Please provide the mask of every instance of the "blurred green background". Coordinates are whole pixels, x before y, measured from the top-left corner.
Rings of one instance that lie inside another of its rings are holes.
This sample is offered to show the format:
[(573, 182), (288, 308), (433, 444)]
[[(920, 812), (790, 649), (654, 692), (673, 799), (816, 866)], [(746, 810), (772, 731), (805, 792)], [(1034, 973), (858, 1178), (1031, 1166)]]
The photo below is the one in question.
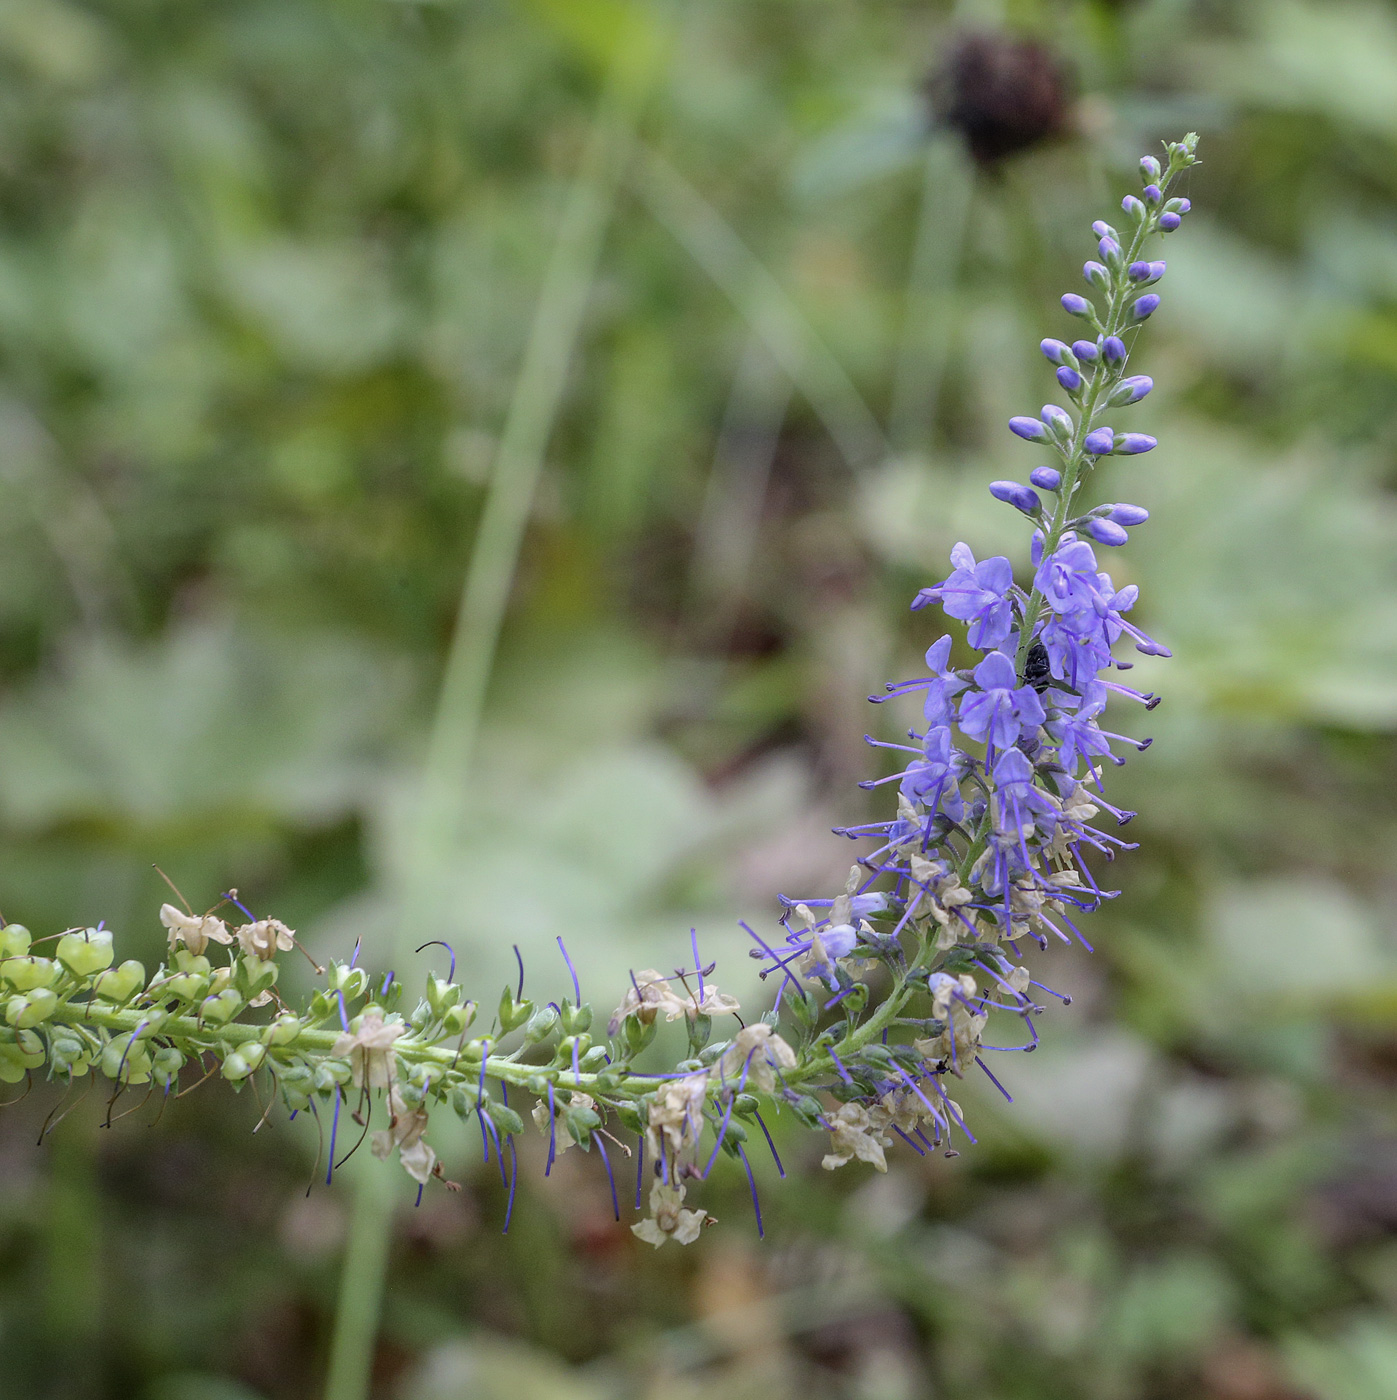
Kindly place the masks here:
[[(138, 957), (159, 958), (157, 861), (200, 909), (231, 884), (323, 954), (447, 936), (487, 1002), (521, 946), (536, 990), (561, 991), (560, 932), (598, 1004), (618, 1001), (627, 966), (674, 964), (695, 925), (726, 986), (756, 998), (736, 919), (772, 920), (777, 890), (813, 895), (840, 881), (850, 852), (827, 828), (870, 811), (854, 783), (880, 770), (862, 735), (908, 723), (862, 698), (915, 666), (938, 624), (905, 608), (958, 539), (1023, 558), (1023, 530), (983, 488), (1035, 464), (1002, 424), (1052, 395), (1037, 339), (1073, 329), (1056, 305), (1145, 151), (1197, 128), (1203, 160), (1142, 357), (1160, 386), (1132, 423), (1163, 438), (1155, 455), (1112, 464), (1101, 495), (1145, 503), (1153, 518), (1109, 565), (1176, 658), (1138, 671), (1167, 701), (1119, 720), (1157, 743), (1114, 780), (1142, 847), (1114, 867), (1124, 895), (1093, 923), (1096, 955), (1059, 954), (1050, 981), (1076, 998), (1043, 1018), (1043, 1051), (996, 1066), (1017, 1102), (965, 1088), (982, 1144), (952, 1161), (898, 1154), (888, 1174), (818, 1171), (823, 1143), (782, 1134), (788, 1180), (757, 1164), (768, 1233), (758, 1244), (744, 1180), (716, 1173), (704, 1199), (722, 1223), (694, 1248), (651, 1253), (614, 1222), (597, 1160), (526, 1153), (511, 1235), (500, 1237), (505, 1195), (467, 1136), (433, 1128), (461, 1194), (433, 1193), (398, 1219), (375, 1394), (408, 1400), (596, 1400), (616, 1396), (1005, 1400), (1393, 1400), (1397, 1395), (1397, 511), (1397, 4), (1368, 0), (654, 0), (4, 0), (0, 5), (0, 906), (39, 933), (105, 918)], [(315, 1139), (217, 1084), (171, 1104), (78, 1102), (42, 1149), (34, 1147), (59, 1090), (41, 1084), (0, 1115), (0, 1396), (214, 1400), (315, 1396), (323, 1374), (351, 1181), (305, 1196)], [(425, 894), (409, 818), (436, 705), (472, 544), (510, 416), (545, 442), (477, 746), (444, 867)], [(520, 378), (541, 295), (553, 370)]]

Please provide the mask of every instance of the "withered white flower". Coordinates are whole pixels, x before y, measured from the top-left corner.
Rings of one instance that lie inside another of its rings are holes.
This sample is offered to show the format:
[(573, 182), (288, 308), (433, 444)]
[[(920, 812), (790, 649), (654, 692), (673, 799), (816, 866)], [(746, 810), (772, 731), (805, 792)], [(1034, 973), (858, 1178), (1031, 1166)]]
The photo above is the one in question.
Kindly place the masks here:
[(821, 1160), (824, 1170), (833, 1170), (856, 1158), (869, 1163), (882, 1173), (887, 1171), (884, 1149), (890, 1140), (871, 1118), (868, 1110), (859, 1104), (845, 1103), (829, 1117), (831, 1129), (831, 1151)]
[(706, 1223), (716, 1223), (706, 1210), (684, 1208), (685, 1188), (657, 1181), (651, 1189), (649, 1201), (650, 1217), (631, 1226), (632, 1232), (640, 1239), (658, 1248), (671, 1239), (684, 1246), (696, 1240)]
[(224, 921), (212, 915), (196, 916), (185, 913), (174, 906), (167, 903), (160, 908), (160, 920), (168, 932), (171, 952), (182, 943), (195, 956), (202, 956), (210, 941), (226, 945), (233, 941)]
[(385, 1022), (381, 1009), (371, 1005), (360, 1017), (358, 1030), (339, 1036), (331, 1050), (335, 1057), (348, 1057), (351, 1063), (354, 1086), (361, 1087), (366, 1081), (370, 1088), (387, 1088), (393, 1081), (396, 1065), (392, 1044), (404, 1034), (406, 1027), (400, 1022)]
[(794, 1068), (798, 1060), (792, 1047), (764, 1022), (758, 1022), (741, 1029), (722, 1057), (720, 1063), (720, 1072), (725, 1081), (740, 1081), (745, 1069), (748, 1082), (764, 1092), (773, 1092), (776, 1086), (778, 1071)]
[(279, 951), (289, 951), (294, 945), (294, 932), (278, 919), (264, 919), (239, 927), (236, 931), (236, 936), (242, 951), (245, 955), (267, 961), (273, 959)]
[(649, 1109), (647, 1132), (647, 1148), (656, 1162), (664, 1155), (672, 1175), (677, 1169), (679, 1155), (686, 1146), (697, 1143), (703, 1129), (703, 1109), (707, 1095), (708, 1071), (699, 1071), (680, 1080), (670, 1082), (657, 1091)]
[(650, 1025), (661, 1011), (667, 1012), (667, 1020), (673, 1020), (684, 1013), (685, 1003), (674, 991), (669, 981), (656, 969), (645, 969), (634, 976), (632, 984), (626, 991), (622, 1001), (610, 1018), (608, 1033), (615, 1036), (621, 1023), (628, 1016), (634, 1013), (642, 1024)]
[(981, 1036), (988, 1019), (988, 1012), (976, 1012), (965, 1003), (976, 995), (977, 985), (974, 978), (963, 974), (958, 978), (940, 972), (929, 979), (933, 1014), (947, 1026), (939, 1035), (914, 1041), (915, 1048), (929, 1061), (942, 1062), (958, 1077), (963, 1077), (966, 1067), (972, 1065), (981, 1047)]
[(410, 1108), (402, 1099), (397, 1086), (393, 1085), (389, 1091), (388, 1101), (390, 1113), (389, 1128), (372, 1134), (371, 1151), (376, 1158), (385, 1161), (395, 1147), (399, 1150), (400, 1162), (409, 1175), (420, 1183), (425, 1183), (433, 1174), (436, 1164), (436, 1152), (422, 1139), (428, 1125), (428, 1112), (422, 1107)]
[[(550, 1114), (547, 1099), (539, 1098), (530, 1114), (539, 1131), (547, 1134), (550, 1130)], [(573, 1136), (563, 1112), (563, 1105), (557, 1105), (556, 1120), (564, 1141), (563, 1150), (577, 1143), (577, 1139)], [(575, 1090), (571, 1094), (570, 1103), (566, 1106), (592, 1110), (595, 1106), (594, 1098)]]

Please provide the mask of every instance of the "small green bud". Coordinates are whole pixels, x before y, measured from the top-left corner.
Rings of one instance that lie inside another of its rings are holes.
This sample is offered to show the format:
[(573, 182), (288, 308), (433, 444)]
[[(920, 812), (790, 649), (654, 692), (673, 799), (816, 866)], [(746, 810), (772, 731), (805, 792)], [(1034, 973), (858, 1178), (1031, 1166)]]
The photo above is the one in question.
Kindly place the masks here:
[(104, 971), (111, 966), (114, 956), (112, 936), (110, 930), (89, 928), (82, 931), (65, 934), (58, 942), (56, 956), (66, 969), (76, 977), (86, 979)]
[(57, 976), (57, 966), (51, 959), (31, 955), (11, 958), (0, 964), (0, 980), (7, 982), (17, 991), (24, 992), (37, 988), (50, 986)]
[(303, 1024), (299, 1017), (289, 1012), (284, 1012), (268, 1025), (262, 1036), (263, 1043), (270, 1046), (282, 1046), (291, 1044), (299, 1037), (303, 1029)]
[(327, 974), (327, 980), (330, 990), (342, 992), (348, 1000), (357, 1000), (365, 994), (368, 984), (368, 974), (361, 968), (352, 968), (340, 963), (332, 963)]
[(252, 1000), (276, 983), (280, 968), (275, 961), (265, 961), (258, 957), (245, 955), (237, 959), (233, 980), (235, 987), (246, 1000)]
[(808, 991), (804, 996), (798, 997), (793, 994), (787, 998), (786, 1003), (790, 1008), (796, 1020), (806, 1029), (814, 1028), (821, 1013), (821, 1005), (817, 996)]
[(471, 1063), (479, 1063), (486, 1055), (486, 1042), (481, 1039), (473, 1039), (462, 1047), (460, 1056), (462, 1060)]
[(50, 987), (36, 987), (26, 993), (11, 997), (6, 1005), (5, 1018), (10, 1025), (19, 1028), (28, 1028), (43, 1023), (52, 1015), (58, 1004), (57, 994)]
[(178, 972), (206, 976), (211, 973), (212, 966), (208, 958), (202, 955), (197, 955), (186, 948), (182, 947), (175, 950), (172, 959), (172, 965)]
[(118, 1005), (125, 1005), (146, 983), (145, 967), (137, 960), (126, 960), (117, 967), (104, 972), (97, 978), (94, 989), (95, 994)]
[(734, 1113), (738, 1114), (747, 1115), (754, 1113), (759, 1108), (759, 1101), (754, 1095), (744, 1092), (736, 1095), (733, 1102)]
[(444, 1034), (448, 1036), (457, 1036), (463, 1034), (474, 1021), (477, 1008), (475, 1001), (468, 1001), (463, 1004), (449, 1008), (442, 1017)]
[(791, 1106), (795, 1114), (808, 1128), (822, 1128), (823, 1109), (817, 1100), (808, 1095), (801, 1095), (793, 1102)]
[(569, 1132), (577, 1144), (585, 1149), (589, 1149), (592, 1132), (600, 1126), (601, 1120), (599, 1115), (592, 1109), (579, 1106), (569, 1106), (562, 1111), (562, 1116)]
[(124, 1084), (142, 1084), (149, 1081), (151, 1066), (150, 1056), (144, 1044), (137, 1041), (133, 1046), (129, 1036), (122, 1036), (112, 1040), (103, 1049), (101, 1061), (102, 1072), (111, 1080)]
[(533, 1013), (534, 1007), (531, 999), (516, 1000), (510, 988), (506, 987), (503, 991), (498, 1010), (498, 1015), (502, 1033), (507, 1034), (525, 1023)]
[(420, 1086), (408, 1082), (398, 1081), (397, 1090), (401, 1102), (410, 1109), (415, 1109), (423, 1103), (426, 1097), (426, 1091)]
[(593, 1017), (592, 1007), (585, 1004), (575, 1006), (565, 999), (561, 1005), (561, 1020), (564, 1033), (569, 1036), (580, 1035), (590, 1029)]
[(644, 1131), (645, 1123), (637, 1106), (631, 1103), (622, 1103), (615, 1106), (617, 1116), (622, 1125), (630, 1131), (638, 1134)]
[(233, 988), (226, 988), (216, 994), (206, 998), (200, 1004), (199, 1016), (202, 1020), (216, 1024), (225, 1024), (241, 1010), (243, 1003), (242, 997)]
[(448, 1009), (459, 1004), (462, 994), (462, 989), (459, 984), (432, 975), (427, 978), (426, 999), (431, 1009), (439, 1018)]
[(339, 1059), (327, 1059), (319, 1062), (314, 1071), (314, 1086), (317, 1093), (326, 1093), (337, 1086), (341, 1086), (349, 1082), (353, 1072), (347, 1060)]
[(690, 1054), (699, 1054), (707, 1044), (711, 1035), (712, 1023), (712, 1018), (705, 1014), (699, 1014), (686, 1018)]
[(605, 1046), (595, 1046), (579, 1057), (580, 1068), (585, 1072), (594, 1073), (599, 1071), (607, 1064), (608, 1054)]
[(557, 1011), (551, 1004), (541, 1007), (533, 1013), (524, 1029), (524, 1037), (526, 1044), (536, 1044), (548, 1038), (559, 1024), (559, 1016)]
[(0, 926), (0, 960), (24, 955), (29, 951), (31, 940), (30, 932), (25, 926), (16, 923)]
[(158, 988), (160, 994), (167, 995), (186, 1002), (191, 1002), (201, 999), (209, 988), (209, 978), (198, 974), (186, 973), (176, 975), (165, 980)]
[(165, 1046), (157, 1049), (152, 1059), (151, 1077), (160, 1085), (168, 1085), (174, 1082), (184, 1064), (184, 1055), (173, 1046)]
[(493, 1100), (488, 1100), (485, 1105), (486, 1111), (491, 1121), (500, 1132), (506, 1134), (517, 1134), (523, 1131), (523, 1120), (514, 1109)]
[(658, 1022), (652, 1019), (648, 1025), (635, 1016), (628, 1016), (623, 1020), (622, 1031), (625, 1046), (628, 1056), (633, 1056), (639, 1053), (653, 1041), (658, 1031)]
[(554, 1062), (560, 1065), (571, 1066), (573, 1062), (573, 1045), (577, 1045), (577, 1057), (579, 1062), (591, 1047), (591, 1039), (589, 1035), (582, 1034), (565, 1038), (559, 1042)]
[(240, 1052), (234, 1052), (227, 1055), (222, 1062), (221, 1074), (225, 1079), (236, 1082), (246, 1079), (253, 1071), (253, 1067)]
[(867, 1006), (869, 998), (869, 989), (866, 984), (856, 983), (843, 999), (839, 1008), (850, 1018), (856, 1017)]
[(706, 1047), (697, 1055), (699, 1063), (704, 1066), (710, 1066), (725, 1053), (731, 1044), (731, 1040), (726, 1040)]
[(470, 1117), (474, 1107), (473, 1101), (466, 1093), (464, 1089), (458, 1087), (452, 1090), (450, 1101), (452, 1109), (463, 1121), (467, 1121)]

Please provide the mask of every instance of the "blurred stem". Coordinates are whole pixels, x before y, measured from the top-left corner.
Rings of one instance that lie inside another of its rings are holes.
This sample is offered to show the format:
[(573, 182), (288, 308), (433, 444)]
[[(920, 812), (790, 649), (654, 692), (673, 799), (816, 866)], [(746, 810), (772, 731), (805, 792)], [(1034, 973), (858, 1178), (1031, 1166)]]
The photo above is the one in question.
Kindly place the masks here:
[[(401, 954), (427, 911), (459, 830), (469, 764), (477, 741), (487, 688), (529, 514), (598, 263), (606, 227), (633, 140), (640, 107), (658, 63), (655, 44), (639, 63), (635, 46), (619, 40), (602, 101), (565, 204), (494, 465), (489, 491), (470, 557), (428, 748), (396, 951)], [(364, 1400), (368, 1393), (385, 1280), (392, 1210), (402, 1187), (399, 1171), (366, 1161), (360, 1172), (332, 1342), (326, 1400)]]
[(957, 143), (948, 134), (932, 138), (926, 156), (920, 205), (895, 368), (889, 419), (889, 435), (896, 450), (903, 452), (925, 444), (933, 431), (943, 378), (950, 354), (951, 306), (973, 190), (973, 171)]
[(811, 405), (851, 469), (874, 466), (887, 455), (888, 444), (879, 422), (850, 376), (811, 326), (799, 306), (720, 212), (658, 152), (646, 149), (635, 170), (636, 190), (656, 220), (674, 236), (723, 292)]
[[(60, 1393), (72, 1396), (95, 1394), (98, 1352), (96, 1343), (102, 1332), (101, 1259), (102, 1224), (97, 1173), (97, 1096), (70, 1105), (68, 1115), (57, 1124), (46, 1141), (50, 1154), (44, 1227), (43, 1316), (50, 1355), (65, 1357)], [(78, 1097), (87, 1093), (88, 1085), (69, 1091)]]

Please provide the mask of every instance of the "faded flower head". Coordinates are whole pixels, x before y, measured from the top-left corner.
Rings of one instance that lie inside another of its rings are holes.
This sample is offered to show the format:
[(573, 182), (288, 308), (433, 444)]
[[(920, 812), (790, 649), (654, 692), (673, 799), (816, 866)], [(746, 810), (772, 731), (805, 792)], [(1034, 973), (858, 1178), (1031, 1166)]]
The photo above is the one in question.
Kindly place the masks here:
[(683, 1204), (686, 1193), (686, 1187), (670, 1185), (662, 1181), (658, 1181), (652, 1186), (649, 1199), (650, 1217), (632, 1225), (631, 1230), (640, 1239), (658, 1248), (671, 1239), (684, 1246), (697, 1239), (705, 1224), (717, 1223), (705, 1210), (684, 1208)]
[(342, 1035), (336, 1040), (331, 1053), (337, 1057), (347, 1057), (350, 1061), (353, 1083), (357, 1088), (367, 1084), (370, 1089), (387, 1088), (393, 1081), (396, 1067), (393, 1045), (407, 1030), (401, 1022), (386, 1022), (381, 1008), (371, 1005), (362, 1013), (358, 1028)]
[(203, 955), (210, 941), (225, 945), (232, 943), (233, 938), (223, 920), (210, 914), (199, 916), (188, 914), (167, 903), (160, 908), (160, 920), (168, 932), (170, 950), (174, 951), (181, 944), (196, 956)]

